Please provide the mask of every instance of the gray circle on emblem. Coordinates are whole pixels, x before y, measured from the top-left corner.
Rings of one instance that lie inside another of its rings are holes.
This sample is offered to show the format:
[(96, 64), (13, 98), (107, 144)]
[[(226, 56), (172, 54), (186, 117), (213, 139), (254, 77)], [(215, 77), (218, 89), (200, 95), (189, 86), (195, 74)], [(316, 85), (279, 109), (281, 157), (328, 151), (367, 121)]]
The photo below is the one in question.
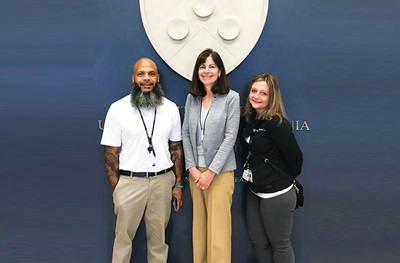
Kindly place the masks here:
[(224, 39), (229, 41), (234, 39), (239, 35), (240, 31), (240, 26), (238, 20), (234, 18), (224, 18), (220, 23), (218, 27), (218, 32), (220, 36)]
[(214, 9), (214, 1), (212, 0), (195, 0), (193, 3), (193, 10), (196, 15), (200, 17), (207, 17), (211, 15), (213, 13)]
[(189, 27), (185, 20), (182, 18), (174, 18), (168, 23), (167, 30), (168, 34), (172, 39), (177, 40), (181, 40), (185, 38), (188, 34), (189, 30)]

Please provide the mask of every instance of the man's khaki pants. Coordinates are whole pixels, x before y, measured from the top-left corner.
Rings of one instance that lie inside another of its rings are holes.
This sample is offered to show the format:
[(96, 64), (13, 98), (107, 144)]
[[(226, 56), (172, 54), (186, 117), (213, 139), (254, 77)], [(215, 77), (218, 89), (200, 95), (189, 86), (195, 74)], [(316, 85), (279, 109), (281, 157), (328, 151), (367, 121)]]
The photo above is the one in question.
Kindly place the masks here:
[(148, 257), (148, 263), (167, 263), (168, 246), (165, 242), (165, 231), (170, 217), (171, 209), (172, 188), (175, 181), (175, 177), (172, 171), (169, 172), (155, 177), (145, 178), (121, 176), (117, 185), (113, 193), (113, 197), (115, 212), (117, 216), (112, 263), (129, 263), (132, 251), (132, 241), (143, 216), (145, 221), (146, 228)]

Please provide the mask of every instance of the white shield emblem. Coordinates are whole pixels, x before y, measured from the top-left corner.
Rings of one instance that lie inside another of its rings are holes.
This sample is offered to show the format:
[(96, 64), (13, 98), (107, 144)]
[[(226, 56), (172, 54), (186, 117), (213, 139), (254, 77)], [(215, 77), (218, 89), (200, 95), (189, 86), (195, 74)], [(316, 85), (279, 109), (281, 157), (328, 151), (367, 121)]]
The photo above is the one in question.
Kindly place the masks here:
[(190, 81), (195, 61), (200, 52), (207, 48), (212, 48), (220, 54), (224, 62), (227, 73), (231, 72), (243, 61), (253, 48), (261, 35), (267, 17), (268, 7), (268, 0), (140, 0), (140, 11), (145, 30), (155, 50), (168, 65), (179, 74)]

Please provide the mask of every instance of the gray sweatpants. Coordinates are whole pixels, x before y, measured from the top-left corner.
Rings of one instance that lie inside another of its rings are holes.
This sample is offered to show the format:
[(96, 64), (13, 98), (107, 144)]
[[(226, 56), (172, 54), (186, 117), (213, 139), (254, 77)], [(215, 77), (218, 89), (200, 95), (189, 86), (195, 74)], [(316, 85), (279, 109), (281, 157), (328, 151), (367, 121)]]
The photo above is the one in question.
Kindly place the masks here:
[(246, 215), (248, 232), (254, 253), (259, 263), (294, 263), (295, 259), (291, 243), (291, 235), (293, 220), (293, 213), (296, 201), (296, 195), (293, 187), (291, 190), (281, 195), (271, 198), (266, 199), (258, 197), (249, 190), (247, 195), (246, 208)]

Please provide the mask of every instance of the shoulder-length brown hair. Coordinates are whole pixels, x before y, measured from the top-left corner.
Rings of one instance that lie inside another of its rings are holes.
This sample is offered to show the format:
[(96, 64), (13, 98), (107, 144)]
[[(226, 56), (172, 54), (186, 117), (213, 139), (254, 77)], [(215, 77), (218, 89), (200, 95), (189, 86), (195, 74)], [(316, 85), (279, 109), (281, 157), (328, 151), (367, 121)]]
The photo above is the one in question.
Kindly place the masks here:
[(269, 73), (261, 73), (255, 76), (254, 76), (251, 82), (248, 90), (248, 94), (244, 110), (244, 117), (247, 122), (252, 122), (256, 117), (256, 112), (252, 106), (249, 101), (249, 95), (251, 91), (252, 87), (255, 82), (260, 82), (265, 81), (269, 87), (269, 91), (268, 96), (269, 102), (266, 110), (263, 114), (260, 119), (270, 120), (272, 117), (277, 116), (281, 119), (279, 123), (281, 123), (283, 118), (287, 119), (287, 118), (279, 86), (277, 78), (273, 75)]
[(205, 96), (206, 92), (205, 88), (203, 84), (199, 78), (199, 68), (206, 60), (210, 55), (211, 57), (221, 72), (220, 76), (214, 85), (211, 90), (215, 94), (228, 94), (231, 88), (227, 78), (225, 68), (222, 60), (219, 54), (215, 51), (211, 49), (207, 49), (200, 53), (195, 63), (192, 76), (189, 93), (196, 97), (201, 96)]

